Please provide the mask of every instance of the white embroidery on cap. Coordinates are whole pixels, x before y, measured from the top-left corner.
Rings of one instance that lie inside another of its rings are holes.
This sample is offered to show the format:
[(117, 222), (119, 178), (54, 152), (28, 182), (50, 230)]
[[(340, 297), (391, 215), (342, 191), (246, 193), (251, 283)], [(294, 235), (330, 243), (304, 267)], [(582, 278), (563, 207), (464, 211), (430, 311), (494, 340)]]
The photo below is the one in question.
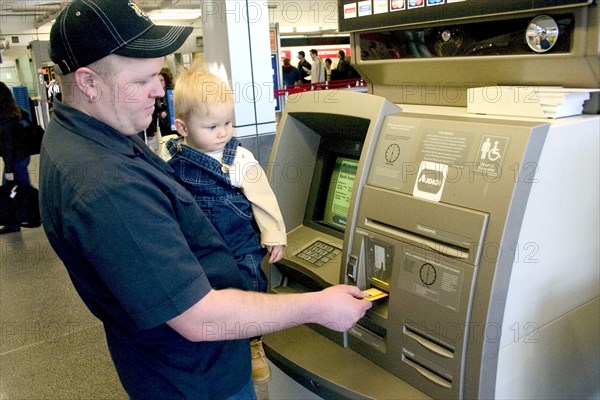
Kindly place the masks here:
[(135, 2), (130, 0), (129, 2), (128, 0), (128, 5), (134, 10), (139, 17), (143, 17), (144, 19), (148, 20), (149, 18), (144, 12)]

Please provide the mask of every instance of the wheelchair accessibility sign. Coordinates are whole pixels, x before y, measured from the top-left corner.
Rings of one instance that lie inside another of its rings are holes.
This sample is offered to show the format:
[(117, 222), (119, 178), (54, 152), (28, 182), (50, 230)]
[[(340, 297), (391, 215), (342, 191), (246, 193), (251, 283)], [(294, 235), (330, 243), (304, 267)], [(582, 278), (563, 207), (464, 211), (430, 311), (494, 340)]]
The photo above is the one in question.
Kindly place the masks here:
[(480, 172), (488, 176), (499, 176), (501, 173), (501, 168), (508, 145), (509, 139), (508, 137), (503, 137), (484, 135), (482, 138), (479, 148), (477, 161), (475, 164), (475, 171)]

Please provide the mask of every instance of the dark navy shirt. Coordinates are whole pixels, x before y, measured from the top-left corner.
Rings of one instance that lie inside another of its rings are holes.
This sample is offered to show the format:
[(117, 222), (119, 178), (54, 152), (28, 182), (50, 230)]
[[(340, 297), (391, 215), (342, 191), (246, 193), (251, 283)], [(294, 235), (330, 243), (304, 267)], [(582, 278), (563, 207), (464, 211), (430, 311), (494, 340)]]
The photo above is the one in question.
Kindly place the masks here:
[(108, 126), (58, 101), (55, 105), (55, 116), (49, 125), (42, 144), (40, 175), (40, 200), (43, 225), (51, 245), (64, 263), (79, 294), (92, 313), (104, 323), (109, 349), (123, 385), (132, 399), (209, 399), (226, 398), (240, 390), (250, 379), (250, 360), (248, 340), (238, 340), (194, 343), (183, 338), (164, 323), (193, 306), (213, 288), (241, 288), (242, 283), (235, 260), (190, 194), (172, 179), (170, 167), (147, 149), (137, 136), (127, 137)]

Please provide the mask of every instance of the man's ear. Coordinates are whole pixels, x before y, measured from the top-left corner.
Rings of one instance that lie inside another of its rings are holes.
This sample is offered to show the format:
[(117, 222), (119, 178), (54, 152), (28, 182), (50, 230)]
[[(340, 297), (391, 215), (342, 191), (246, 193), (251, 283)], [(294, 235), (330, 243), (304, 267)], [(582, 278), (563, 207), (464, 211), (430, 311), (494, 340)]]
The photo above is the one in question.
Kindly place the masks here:
[(94, 71), (86, 67), (82, 67), (73, 72), (75, 75), (75, 82), (80, 91), (84, 93), (88, 100), (92, 101), (96, 99), (100, 96), (100, 89), (97, 84), (98, 77)]
[(185, 123), (185, 122), (180, 119), (175, 119), (175, 126), (177, 131), (182, 137), (186, 137), (188, 136), (187, 127)]

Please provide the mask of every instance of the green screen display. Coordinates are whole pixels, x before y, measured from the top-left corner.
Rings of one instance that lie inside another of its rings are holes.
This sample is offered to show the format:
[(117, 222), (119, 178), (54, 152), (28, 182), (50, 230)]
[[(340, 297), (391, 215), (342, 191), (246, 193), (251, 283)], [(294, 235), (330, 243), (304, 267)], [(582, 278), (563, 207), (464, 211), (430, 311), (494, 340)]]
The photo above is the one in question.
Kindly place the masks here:
[(358, 161), (349, 158), (337, 157), (331, 177), (326, 198), (325, 207), (323, 218), (323, 223), (337, 229), (344, 230), (346, 225), (350, 202), (358, 165)]

